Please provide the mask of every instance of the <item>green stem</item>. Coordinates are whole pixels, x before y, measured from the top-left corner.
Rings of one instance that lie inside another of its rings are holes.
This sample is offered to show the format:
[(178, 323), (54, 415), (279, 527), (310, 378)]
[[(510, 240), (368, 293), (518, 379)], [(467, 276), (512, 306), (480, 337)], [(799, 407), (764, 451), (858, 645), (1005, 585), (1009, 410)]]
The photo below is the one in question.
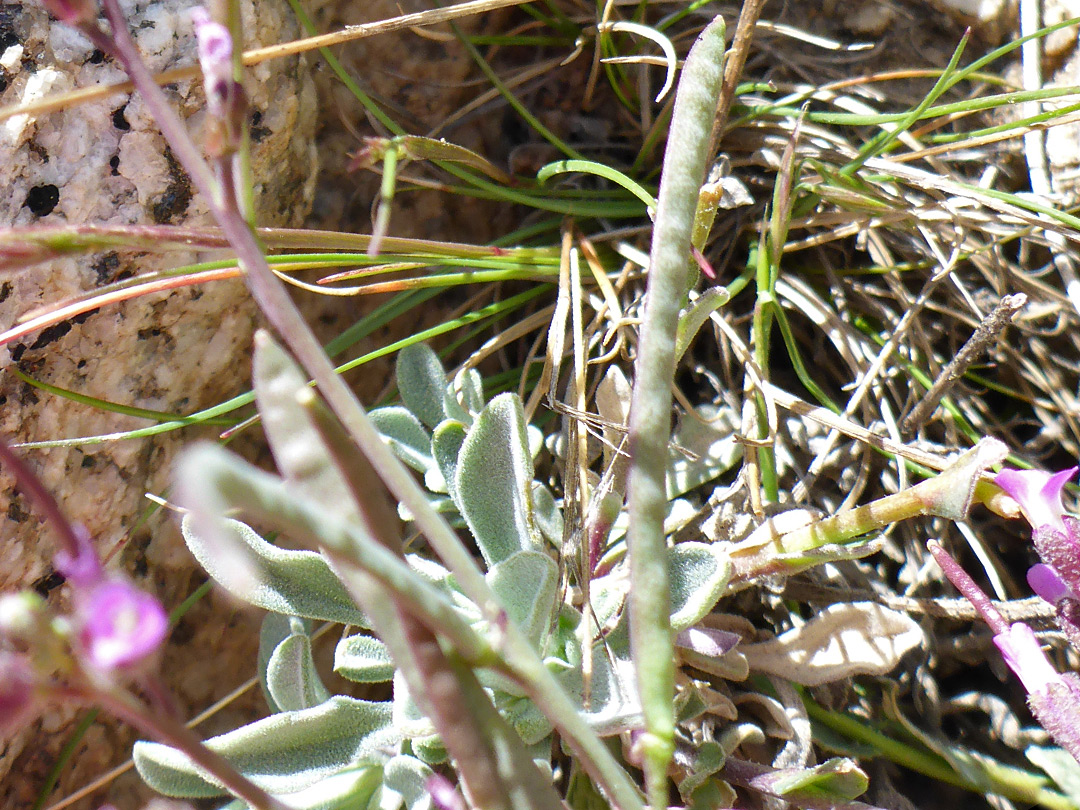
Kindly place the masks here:
[(725, 40), (724, 18), (718, 16), (702, 33), (687, 58), (678, 87), (660, 186), (649, 271), (645, 311), (636, 363), (629, 431), (631, 459), (628, 544), (631, 582), (629, 600), (631, 642), (645, 724), (641, 742), (649, 801), (654, 810), (668, 807), (667, 771), (674, 751), (674, 639), (670, 621), (670, 588), (664, 520), (667, 512), (666, 478), (672, 418), (672, 386), (676, 364), (676, 345), (679, 314), (689, 287), (691, 238), (700, 190), (705, 176), (710, 131), (720, 91)]

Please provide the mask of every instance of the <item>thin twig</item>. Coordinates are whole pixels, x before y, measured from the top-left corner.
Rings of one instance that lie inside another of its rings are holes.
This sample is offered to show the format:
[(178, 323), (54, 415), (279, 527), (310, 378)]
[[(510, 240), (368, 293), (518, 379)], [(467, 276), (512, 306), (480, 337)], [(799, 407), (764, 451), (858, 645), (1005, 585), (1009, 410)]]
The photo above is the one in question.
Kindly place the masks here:
[(765, 0), (745, 0), (735, 31), (732, 46), (728, 52), (725, 61), (724, 75), (719, 100), (710, 138), (710, 146), (706, 154), (715, 155), (735, 93), (738, 82), (746, 63), (752, 40)]
[(901, 423), (901, 431), (906, 436), (911, 436), (934, 411), (942, 398), (956, 381), (965, 374), (970, 364), (985, 352), (1012, 320), (1016, 313), (1027, 304), (1027, 297), (1023, 292), (1004, 296), (989, 315), (981, 322), (972, 335), (956, 355), (942, 371), (930, 389)]

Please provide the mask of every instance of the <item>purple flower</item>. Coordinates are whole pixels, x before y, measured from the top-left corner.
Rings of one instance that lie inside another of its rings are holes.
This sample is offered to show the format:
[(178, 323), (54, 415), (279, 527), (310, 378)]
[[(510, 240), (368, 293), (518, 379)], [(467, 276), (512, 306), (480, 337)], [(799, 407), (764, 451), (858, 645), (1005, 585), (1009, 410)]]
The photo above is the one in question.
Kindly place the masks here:
[(80, 588), (92, 587), (104, 578), (104, 569), (97, 554), (88, 531), (82, 525), (73, 525), (73, 529), (78, 546), (74, 554), (62, 548), (54, 556), (54, 567), (73, 587)]
[(134, 666), (156, 651), (166, 636), (168, 625), (166, 613), (155, 597), (118, 578), (108, 578), (76, 596), (76, 617), (79, 641), (89, 665), (100, 671), (109, 672)]
[(1063, 517), (1066, 513), (1061, 501), (1061, 493), (1064, 487), (1079, 469), (1074, 467), (1053, 474), (1035, 470), (1004, 470), (996, 476), (995, 483), (1017, 502), (1034, 530), (1050, 524), (1056, 531), (1065, 532)]
[(1055, 683), (1061, 681), (1061, 676), (1053, 667), (1042, 648), (1032, 629), (1024, 623), (1012, 623), (1005, 632), (994, 635), (993, 641), (1001, 652), (1006, 663), (1021, 681), (1029, 695), (1046, 691), (1051, 683)]

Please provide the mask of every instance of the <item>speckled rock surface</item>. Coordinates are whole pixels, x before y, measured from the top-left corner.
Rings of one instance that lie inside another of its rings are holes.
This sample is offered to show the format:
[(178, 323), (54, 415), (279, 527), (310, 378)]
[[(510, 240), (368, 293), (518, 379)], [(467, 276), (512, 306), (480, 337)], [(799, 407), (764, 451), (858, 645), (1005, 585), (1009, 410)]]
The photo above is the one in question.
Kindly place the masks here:
[[(33, 377), (98, 398), (170, 413), (191, 413), (247, 388), (249, 340), (256, 322), (254, 308), (240, 282), (228, 282), (174, 291), (108, 307), (39, 332), (0, 349), (0, 369), (14, 365)], [(118, 96), (32, 119), (19, 115), (0, 124), (0, 225), (110, 223), (209, 224), (206, 208), (167, 149), (139, 97)], [(120, 549), (112, 562), (142, 580), (172, 608), (190, 593), (201, 577), (183, 547), (171, 516), (140, 520), (148, 504), (144, 492), (164, 492), (181, 436), (172, 434), (155, 439), (26, 452), (27, 458), (71, 518), (85, 524), (104, 550)], [(305, 60), (292, 58), (264, 63), (251, 71), (247, 87), (253, 105), (253, 157), (259, 223), (298, 226), (310, 208), (317, 168), (313, 140), (317, 102)], [(123, 80), (122, 70), (71, 31), (50, 21), (39, 5), (17, 3), (0, 6), (0, 105), (9, 105), (78, 87)], [(162, 256), (116, 252), (54, 262), (0, 278), (0, 331), (30, 310), (126, 277), (195, 261), (195, 254), (173, 253)], [(167, 652), (165, 669), (182, 705), (204, 707), (237, 683), (203, 678), (207, 661), (225, 653), (250, 663), (255, 650), (228, 638), (230, 622), (250, 627), (257, 618), (213, 599), (198, 608), (175, 632), (183, 644)], [(35, 390), (7, 372), (0, 374), (0, 431), (20, 441), (95, 435), (148, 425), (145, 420), (112, 415)], [(67, 736), (74, 710), (54, 710), (0, 743), (0, 807), (29, 807)], [(7, 476), (0, 473), (0, 588), (46, 585), (53, 542)], [(121, 0), (152, 70), (160, 71), (193, 62), (194, 50), (187, 0)], [(62, 793), (85, 783), (119, 759), (131, 740), (128, 730), (109, 724), (93, 729), (60, 782)], [(285, 0), (245, 0), (244, 13), (249, 44), (268, 44), (296, 38), (297, 27)], [(197, 83), (186, 81), (165, 88), (194, 133), (200, 131), (202, 96)], [(59, 604), (63, 588), (48, 595)], [(199, 619), (216, 609), (214, 622)]]

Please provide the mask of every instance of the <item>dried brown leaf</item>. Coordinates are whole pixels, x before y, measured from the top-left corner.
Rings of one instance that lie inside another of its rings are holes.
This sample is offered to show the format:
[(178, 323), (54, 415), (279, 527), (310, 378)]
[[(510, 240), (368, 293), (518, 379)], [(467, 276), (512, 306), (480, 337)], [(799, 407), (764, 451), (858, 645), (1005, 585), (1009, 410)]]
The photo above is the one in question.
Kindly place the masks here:
[(857, 602), (830, 606), (804, 625), (793, 629), (772, 640), (740, 647), (752, 670), (777, 675), (804, 686), (815, 686), (860, 674), (882, 675), (894, 668), (902, 656), (924, 642), (924, 635), (918, 624), (904, 613), (870, 602)]

